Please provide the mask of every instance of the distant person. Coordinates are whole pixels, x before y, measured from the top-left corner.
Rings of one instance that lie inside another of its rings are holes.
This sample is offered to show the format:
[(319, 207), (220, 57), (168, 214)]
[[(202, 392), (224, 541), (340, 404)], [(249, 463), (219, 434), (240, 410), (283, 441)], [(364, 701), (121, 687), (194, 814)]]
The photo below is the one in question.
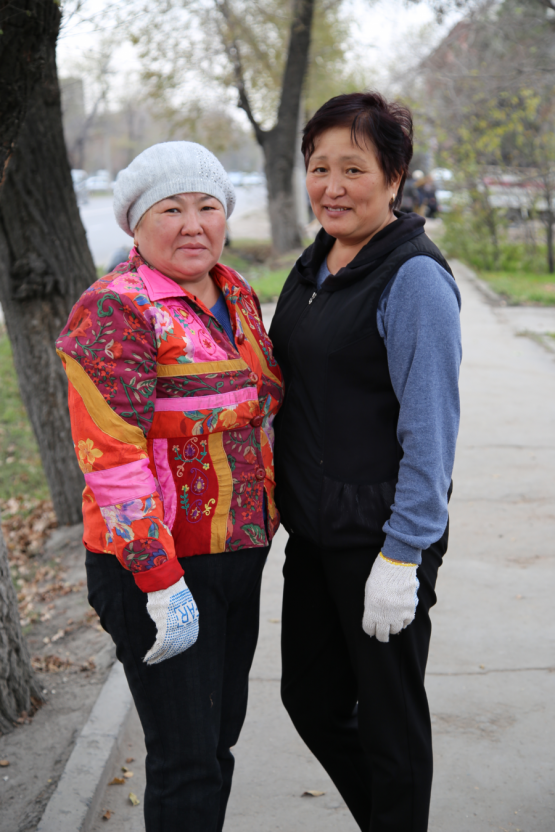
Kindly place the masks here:
[(422, 216), (426, 215), (425, 207), (423, 201), (423, 194), (422, 187), (425, 181), (425, 174), (420, 170), (415, 170), (412, 174), (411, 181), (411, 185), (414, 196), (414, 211)]
[(433, 219), (436, 215), (438, 210), (435, 187), (432, 175), (427, 175), (422, 178), (418, 186), (418, 190), (420, 198), (419, 201), (422, 208), (422, 215)]
[(419, 204), (419, 195), (414, 182), (410, 176), (407, 176), (403, 190), (402, 199), (398, 210), (403, 213), (410, 213), (415, 212)]
[(281, 379), (255, 293), (236, 272), (219, 263), (235, 198), (234, 188), (215, 155), (192, 142), (168, 142), (145, 149), (118, 177), (113, 193), (117, 223), (135, 242), (128, 261), (92, 285), (79, 299), (56, 345), (69, 379), (69, 405), (76, 453), (87, 484), (83, 496), (84, 536), (89, 601), (116, 645), (144, 731), (147, 752), (144, 809), (146, 832), (221, 832), (235, 766), (231, 748), (237, 744), (247, 708), (248, 677), (258, 637), (261, 576), (271, 541), (280, 523), (274, 500), (273, 422), (282, 398)]
[(436, 601), (435, 583), (448, 542), (448, 503), (459, 419), (460, 295), (447, 262), (424, 232), (424, 217), (398, 211), (413, 150), (411, 112), (376, 93), (353, 93), (332, 98), (317, 111), (304, 128), (302, 149), (307, 169), (306, 183), (315, 215), (324, 227), (298, 260), (284, 286), (269, 333), (284, 376), (285, 400), (276, 420), (276, 495), (283, 522), (290, 535), (286, 548), (282, 626), (282, 699), (298, 732), (332, 778), (361, 830), (378, 832), (426, 832), (432, 779), (432, 737), (424, 680), (431, 630), (429, 611)]

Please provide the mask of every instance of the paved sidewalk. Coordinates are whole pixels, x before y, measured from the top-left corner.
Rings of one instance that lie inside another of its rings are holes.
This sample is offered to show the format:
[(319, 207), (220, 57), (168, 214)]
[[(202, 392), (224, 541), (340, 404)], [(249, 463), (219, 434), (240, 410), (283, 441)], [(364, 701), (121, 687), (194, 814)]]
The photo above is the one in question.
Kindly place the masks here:
[[(463, 414), (451, 506), (451, 545), (440, 573), (427, 685), (433, 717), (436, 766), (430, 832), (553, 832), (555, 826), (555, 627), (553, 612), (555, 569), (555, 357), (530, 339), (518, 337), (501, 311), (490, 306), (462, 269), (455, 270), (463, 296), (464, 363), (461, 378)], [(285, 534), (280, 531), (265, 571), (260, 641), (252, 673), (250, 706), (244, 730), (236, 750), (237, 768), (225, 829), (229, 832), (354, 832), (357, 828), (329, 780), (296, 735), (279, 701), (279, 634), (281, 571)], [(114, 812), (108, 824), (99, 818), (93, 830), (142, 831), (143, 746), (139, 723), (134, 716), (124, 740), (122, 758), (132, 755), (134, 776), (123, 786), (108, 786), (103, 804)], [(131, 789), (141, 798), (141, 805), (133, 808), (126, 797)], [(325, 791), (322, 797), (300, 797), (305, 790)]]

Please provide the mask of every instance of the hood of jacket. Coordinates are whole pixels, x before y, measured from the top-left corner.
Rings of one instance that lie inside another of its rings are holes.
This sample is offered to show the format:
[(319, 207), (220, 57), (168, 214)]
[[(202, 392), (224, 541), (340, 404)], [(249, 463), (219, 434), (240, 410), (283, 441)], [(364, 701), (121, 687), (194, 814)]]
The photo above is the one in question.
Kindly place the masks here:
[[(333, 292), (359, 281), (381, 265), (392, 251), (403, 244), (424, 233), (425, 218), (415, 213), (407, 213), (395, 212), (396, 220), (386, 226), (371, 239), (358, 253), (349, 264), (327, 278), (321, 290)], [(322, 228), (318, 233), (313, 244), (307, 248), (295, 265), (301, 282), (316, 284), (317, 273), (322, 263), (329, 253), (336, 239)]]

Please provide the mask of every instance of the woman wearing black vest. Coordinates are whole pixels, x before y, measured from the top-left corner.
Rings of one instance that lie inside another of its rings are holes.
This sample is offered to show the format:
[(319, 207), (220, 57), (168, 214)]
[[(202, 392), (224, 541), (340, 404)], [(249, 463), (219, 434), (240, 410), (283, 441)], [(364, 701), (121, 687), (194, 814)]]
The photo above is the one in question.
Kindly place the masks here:
[(290, 536), (286, 550), (282, 645), (283, 659), (282, 699), (299, 733), (328, 772), (363, 832), (426, 832), (432, 777), (431, 727), (424, 680), (431, 628), (429, 612), (434, 603), (437, 572), (447, 547), (449, 493), (459, 419), (458, 374), (461, 356), (459, 314), (460, 296), (448, 264), (424, 232), (424, 217), (397, 212), (412, 155), (412, 121), (409, 111), (374, 94), (354, 93), (329, 100), (305, 127), (302, 149), (307, 167), (307, 187), (313, 210), (324, 228), (294, 266), (280, 297), (270, 334), (285, 381), (285, 403), (276, 421), (276, 472), (278, 505)]

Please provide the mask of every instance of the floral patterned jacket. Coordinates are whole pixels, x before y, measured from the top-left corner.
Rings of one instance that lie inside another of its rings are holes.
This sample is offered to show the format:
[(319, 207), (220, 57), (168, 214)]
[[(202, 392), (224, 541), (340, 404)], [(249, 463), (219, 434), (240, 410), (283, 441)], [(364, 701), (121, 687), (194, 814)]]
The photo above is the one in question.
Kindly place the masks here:
[(211, 273), (226, 299), (237, 346), (233, 345), (210, 310), (175, 282), (147, 265), (134, 249), (128, 262), (94, 283), (77, 302), (56, 344), (69, 381), (69, 405), (75, 450), (87, 484), (83, 493), (84, 543), (89, 550), (115, 554), (122, 565), (133, 573), (137, 585), (145, 592), (167, 588), (184, 573), (176, 558), (267, 545), (280, 524), (274, 501), (273, 420), (282, 400), (282, 380), (263, 322), (257, 297), (241, 276), (219, 263)]

